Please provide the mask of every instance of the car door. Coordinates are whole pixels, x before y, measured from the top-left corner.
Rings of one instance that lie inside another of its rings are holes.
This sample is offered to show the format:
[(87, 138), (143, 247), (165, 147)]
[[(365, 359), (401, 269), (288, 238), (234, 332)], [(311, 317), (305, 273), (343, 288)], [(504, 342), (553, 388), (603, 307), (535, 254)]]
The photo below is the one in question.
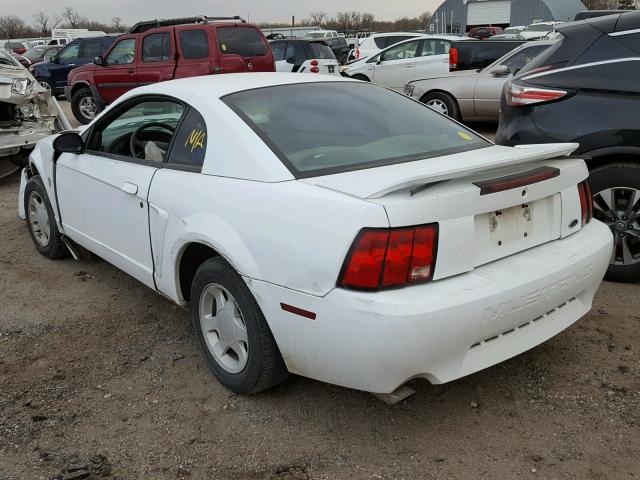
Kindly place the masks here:
[[(149, 233), (149, 213), (147, 199), (152, 177), (162, 166), (174, 133), (186, 109), (181, 102), (165, 97), (155, 97), (148, 95), (136, 97), (118, 106), (101, 118), (84, 135), (86, 147), (83, 154), (62, 154), (57, 163), (56, 185), (64, 232), (72, 239), (145, 284), (153, 287), (153, 263)], [(136, 136), (134, 143), (135, 156), (130, 152), (132, 134)]]
[(435, 75), (447, 74), (449, 71), (449, 53), (451, 44), (449, 41), (440, 39), (426, 39), (422, 41), (422, 46), (419, 54), (416, 58), (415, 63), (414, 77), (409, 80), (424, 78)]
[(106, 54), (104, 58), (104, 65), (97, 68), (94, 72), (94, 77), (96, 85), (101, 97), (106, 103), (110, 103), (128, 91), (138, 86), (136, 74), (137, 46), (137, 42), (135, 37), (122, 36)]
[(379, 54), (378, 59), (373, 70), (373, 82), (378, 84), (398, 91), (402, 91), (406, 83), (414, 78), (416, 56), (419, 54), (421, 39), (401, 43), (388, 48)]
[(77, 66), (76, 64), (79, 57), (81, 42), (79, 41), (74, 41), (61, 50), (54, 60), (54, 62), (48, 65), (53, 85), (56, 90), (62, 90), (67, 84), (67, 78), (69, 71)]
[[(498, 119), (501, 96), (504, 84), (516, 73), (550, 45), (537, 45), (522, 48), (484, 69), (481, 72), (476, 83), (474, 94), (474, 103), (475, 113), (477, 117), (490, 118)], [(495, 68), (499, 66), (505, 66), (509, 68), (509, 73), (503, 73)]]
[(287, 62), (286, 54), (287, 48), (287, 42), (271, 42), (271, 47), (273, 52), (276, 70), (276, 72), (291, 72), (293, 68), (293, 63)]
[(214, 73), (221, 73), (221, 67), (214, 62), (212, 58), (214, 45), (212, 29), (201, 26), (188, 25), (175, 27), (175, 32), (178, 43), (178, 49), (179, 55), (175, 71), (175, 78), (183, 78), (197, 76), (208, 75)]
[(173, 37), (169, 31), (155, 32), (143, 37), (141, 41), (142, 45), (141, 50), (141, 60), (136, 67), (136, 76), (137, 84), (141, 86), (168, 80), (173, 78), (175, 66), (175, 46), (173, 41)]

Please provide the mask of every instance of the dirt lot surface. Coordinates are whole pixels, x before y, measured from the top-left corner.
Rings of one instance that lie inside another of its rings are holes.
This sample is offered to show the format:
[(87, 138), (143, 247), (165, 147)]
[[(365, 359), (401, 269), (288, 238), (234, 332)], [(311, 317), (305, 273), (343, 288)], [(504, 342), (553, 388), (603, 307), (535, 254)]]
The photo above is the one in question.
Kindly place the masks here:
[(433, 386), (421, 380), (412, 384), (418, 394), (396, 406), (387, 406), (368, 394), (295, 377), (275, 389), (256, 396), (242, 397), (229, 393), (212, 378), (199, 354), (187, 313), (99, 259), (50, 261), (36, 253), (24, 223), (17, 218), (18, 175), (0, 181), (0, 480), (63, 479), (327, 479), (628, 479), (640, 477), (640, 286), (604, 283), (591, 314), (552, 340), (510, 361), (450, 384)]

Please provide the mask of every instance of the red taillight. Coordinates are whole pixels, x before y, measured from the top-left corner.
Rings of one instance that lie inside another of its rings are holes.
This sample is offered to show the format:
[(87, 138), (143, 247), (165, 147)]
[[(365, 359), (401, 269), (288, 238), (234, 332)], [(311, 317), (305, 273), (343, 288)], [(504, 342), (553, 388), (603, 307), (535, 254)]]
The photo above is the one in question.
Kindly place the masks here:
[(438, 227), (436, 223), (424, 226), (390, 229), (363, 229), (354, 242), (345, 262), (337, 285), (342, 287), (365, 290), (377, 290), (428, 281), (432, 279), (436, 256), (438, 236)]
[(310, 64), (313, 66), (317, 66), (319, 65), (318, 60), (314, 60), (316, 59), (312, 60), (311, 59)]
[(457, 69), (458, 59), (458, 51), (456, 47), (450, 49), (450, 59), (449, 61), (450, 65), (450, 69), (453, 70)]
[(481, 189), (480, 195), (485, 195), (504, 191), (521, 187), (548, 180), (560, 176), (560, 170), (553, 167), (541, 167), (524, 172), (488, 180), (475, 182), (473, 183)]
[(580, 199), (581, 210), (582, 218), (582, 225), (589, 223), (593, 216), (593, 203), (590, 186), (588, 180), (586, 180), (578, 185), (578, 191)]
[(512, 83), (508, 82), (505, 87), (507, 103), (511, 106), (525, 106), (557, 100), (567, 95), (568, 91), (560, 90), (546, 89), (534, 87), (525, 87)]
[(319, 73), (320, 70), (319, 69), (317, 66), (314, 66), (310, 68), (310, 72), (313, 73)]
[(360, 51), (358, 47), (355, 51), (355, 58), (358, 59), (360, 58)]

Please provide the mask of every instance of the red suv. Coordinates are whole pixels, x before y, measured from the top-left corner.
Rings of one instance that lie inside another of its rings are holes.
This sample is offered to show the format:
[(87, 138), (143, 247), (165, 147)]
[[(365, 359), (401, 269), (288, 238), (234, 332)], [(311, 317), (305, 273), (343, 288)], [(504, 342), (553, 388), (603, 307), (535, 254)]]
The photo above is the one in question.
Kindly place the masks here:
[(495, 35), (503, 34), (504, 30), (500, 27), (484, 26), (482, 27), (475, 27), (469, 30), (468, 35), (469, 37), (484, 40), (491, 37)]
[(79, 122), (87, 124), (107, 105), (126, 92), (136, 87), (173, 79), (213, 74), (248, 72), (275, 72), (273, 55), (270, 46), (259, 28), (246, 22), (238, 17), (196, 17), (184, 19), (158, 20), (138, 23), (126, 34), (119, 37), (104, 55), (95, 58), (95, 63), (76, 68), (69, 74), (67, 86), (64, 91), (67, 99), (71, 101), (72, 111)]

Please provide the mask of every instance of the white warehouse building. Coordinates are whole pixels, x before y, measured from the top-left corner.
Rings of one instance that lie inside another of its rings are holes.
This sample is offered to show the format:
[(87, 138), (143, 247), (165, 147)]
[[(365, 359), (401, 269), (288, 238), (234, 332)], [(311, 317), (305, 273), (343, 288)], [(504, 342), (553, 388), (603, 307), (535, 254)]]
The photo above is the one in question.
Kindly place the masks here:
[(434, 13), (427, 27), (429, 33), (441, 33), (445, 32), (462, 33), (469, 31), (472, 27), (489, 25), (503, 27), (521, 25), (526, 25), (543, 21), (572, 21), (578, 12), (588, 10), (581, 0), (445, 0)]

